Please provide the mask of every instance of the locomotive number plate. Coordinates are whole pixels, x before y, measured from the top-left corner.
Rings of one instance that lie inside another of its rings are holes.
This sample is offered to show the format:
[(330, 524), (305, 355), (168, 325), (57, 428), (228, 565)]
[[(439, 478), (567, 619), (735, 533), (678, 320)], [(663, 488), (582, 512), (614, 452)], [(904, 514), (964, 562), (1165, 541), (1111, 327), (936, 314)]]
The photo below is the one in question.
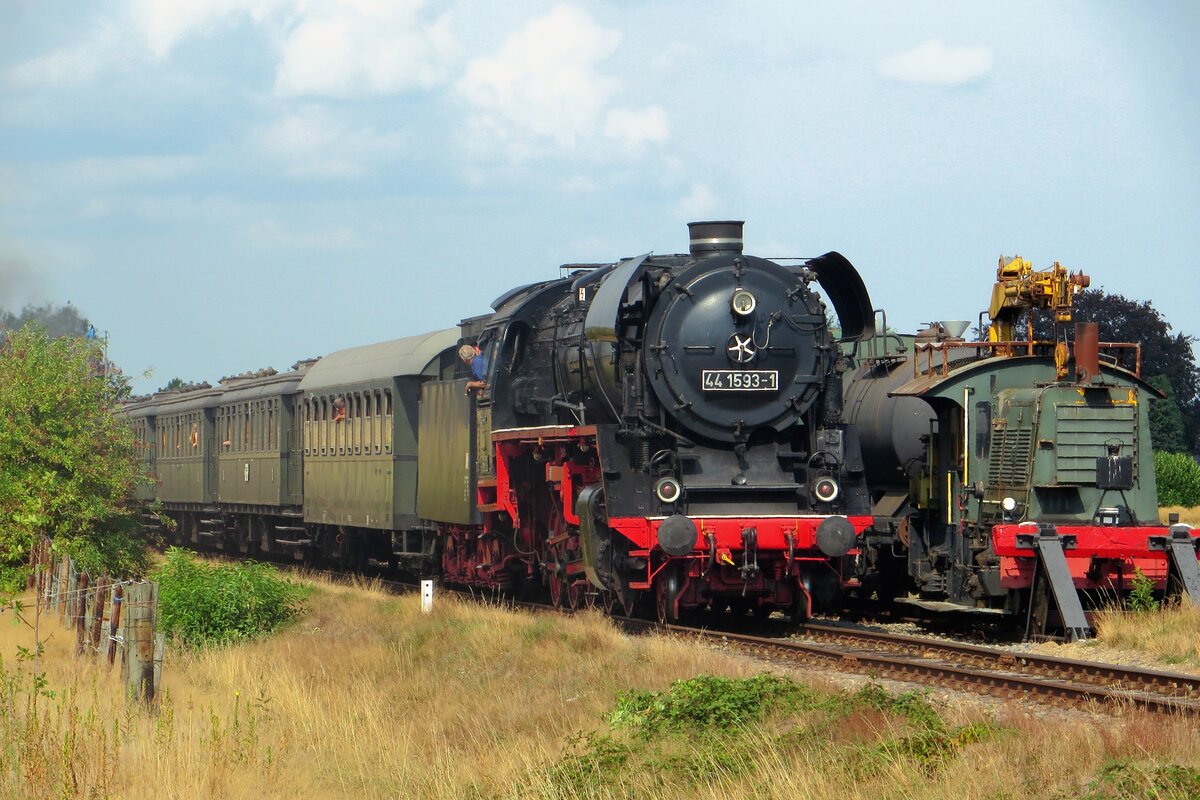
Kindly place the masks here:
[(702, 387), (704, 391), (778, 391), (778, 370), (702, 370)]

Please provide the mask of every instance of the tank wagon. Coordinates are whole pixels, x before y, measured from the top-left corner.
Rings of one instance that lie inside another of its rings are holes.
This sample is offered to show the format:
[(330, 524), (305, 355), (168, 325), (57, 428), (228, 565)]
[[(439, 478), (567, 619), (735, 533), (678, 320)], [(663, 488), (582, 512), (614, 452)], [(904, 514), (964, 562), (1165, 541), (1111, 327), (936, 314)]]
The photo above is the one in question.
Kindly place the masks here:
[[(692, 223), (689, 253), (663, 256), (648, 254), (604, 264), (569, 265), (564, 276), (511, 290), (493, 302), (493, 312), (436, 333), (340, 351), (280, 374), (266, 371), (144, 398), (126, 406), (156, 483), (151, 497), (175, 523), (174, 538), (249, 553), (290, 553), (297, 558), (328, 558), (350, 566), (381, 559), (460, 584), (513, 592), (545, 589), (555, 603), (654, 608), (667, 621), (690, 609), (785, 610), (799, 618), (818, 605), (837, 606), (842, 590), (858, 581), (850, 573), (860, 533), (869, 526), (869, 500), (857, 435), (842, 417), (842, 375), (849, 367), (827, 319), (836, 311), (845, 340), (866, 339), (874, 332), (871, 303), (857, 270), (837, 252), (811, 259), (770, 260), (742, 253), (742, 222)], [(454, 354), (462, 344), (477, 345), (488, 366), (484, 391), (468, 391), (466, 366)]]
[[(1071, 297), (1089, 282), (1057, 265), (1041, 272), (1019, 258), (1001, 260), (990, 308), (989, 341), (969, 343), (961, 338), (969, 322), (934, 324), (913, 339), (878, 339), (866, 349), (871, 355), (846, 375), (846, 417), (859, 431), (871, 489), (873, 525), (864, 536), (859, 566), (866, 589), (885, 599), (915, 591), (922, 597), (973, 607), (999, 609), (1023, 621), (1029, 637), (1057, 633), (1074, 640), (1090, 633), (1086, 609), (1120, 599), (1139, 570), (1161, 590), (1183, 590), (1200, 603), (1200, 580), (1196, 556), (1200, 541), (1188, 526), (1160, 526), (1148, 414), (1150, 398), (1162, 395), (1140, 379), (1137, 345), (1100, 343), (1096, 323), (1072, 324)], [(1018, 337), (1016, 319), (1034, 308), (1052, 312), (1057, 335), (1050, 342)]]

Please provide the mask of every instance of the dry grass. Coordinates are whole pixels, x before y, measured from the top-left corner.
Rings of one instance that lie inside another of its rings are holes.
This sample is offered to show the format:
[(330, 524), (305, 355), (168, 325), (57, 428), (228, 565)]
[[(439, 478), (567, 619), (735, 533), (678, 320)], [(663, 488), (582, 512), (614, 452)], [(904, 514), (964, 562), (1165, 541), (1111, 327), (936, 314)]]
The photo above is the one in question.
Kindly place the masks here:
[(1158, 611), (1133, 613), (1117, 611), (1104, 611), (1097, 614), (1096, 621), (1099, 642), (1108, 647), (1120, 650), (1135, 651), (1167, 666), (1177, 665), (1200, 669), (1200, 609), (1186, 602), (1178, 605), (1172, 605)]
[(21, 627), (0, 626), (4, 707), (0, 712), (0, 797), (313, 798), (581, 798), (598, 797), (727, 798), (1014, 798), (1075, 797), (1110, 759), (1200, 768), (1200, 733), (1188, 725), (1130, 716), (1125, 720), (1034, 717), (1020, 710), (1004, 710), (990, 725), (978, 726), (979, 710), (943, 709), (934, 731), (891, 709), (865, 706), (826, 686), (820, 692), (836, 698), (831, 710), (796, 712), (737, 731), (672, 730), (646, 740), (609, 728), (603, 719), (621, 690), (667, 688), (672, 681), (704, 673), (734, 677), (755, 674), (763, 665), (673, 639), (624, 637), (599, 615), (561, 618), (514, 613), (439, 597), (434, 615), (420, 615), (417, 597), (391, 597), (372, 587), (321, 584), (303, 621), (267, 640), (221, 650), (169, 654), (160, 702), (152, 711), (123, 702), (117, 676), (71, 656), (68, 636), (56, 628), (45, 658), (52, 698), (28, 690), (28, 665), (10, 656), (31, 639)]
[(1159, 520), (1161, 524), (1167, 524), (1170, 514), (1175, 513), (1179, 515), (1179, 522), (1191, 525), (1194, 527), (1200, 527), (1200, 507), (1192, 507), (1172, 506), (1170, 507), (1162, 507), (1159, 511)]

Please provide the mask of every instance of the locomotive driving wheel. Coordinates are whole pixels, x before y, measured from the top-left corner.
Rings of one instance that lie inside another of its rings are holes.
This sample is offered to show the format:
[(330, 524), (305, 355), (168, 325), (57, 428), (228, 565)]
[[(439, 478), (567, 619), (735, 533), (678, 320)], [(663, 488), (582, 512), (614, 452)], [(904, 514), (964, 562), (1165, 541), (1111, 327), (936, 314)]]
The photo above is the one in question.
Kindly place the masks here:
[(563, 580), (557, 564), (547, 565), (547, 576), (549, 587), (550, 600), (552, 605), (556, 608), (562, 608), (564, 604), (564, 595), (566, 594)]

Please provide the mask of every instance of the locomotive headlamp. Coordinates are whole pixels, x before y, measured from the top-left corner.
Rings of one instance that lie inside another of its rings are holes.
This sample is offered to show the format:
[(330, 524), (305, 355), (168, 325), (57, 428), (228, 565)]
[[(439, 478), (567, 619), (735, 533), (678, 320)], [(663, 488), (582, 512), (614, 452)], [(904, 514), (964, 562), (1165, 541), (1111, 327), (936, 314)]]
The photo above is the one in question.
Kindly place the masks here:
[(677, 501), (682, 493), (682, 489), (678, 480), (673, 477), (667, 476), (657, 480), (654, 487), (655, 494), (660, 501), (664, 503), (673, 503)]
[(755, 296), (748, 290), (739, 288), (734, 293), (731, 299), (731, 306), (734, 313), (740, 316), (747, 316), (751, 314), (756, 307), (757, 303)]
[(815, 496), (818, 501), (827, 503), (835, 500), (840, 495), (840, 487), (836, 480), (828, 476), (824, 476), (817, 479), (813, 487), (813, 491)]
[(1005, 496), (1001, 502), (1001, 508), (1006, 513), (1012, 513), (1016, 508), (1017, 503), (1014, 498), (1010, 496)]

